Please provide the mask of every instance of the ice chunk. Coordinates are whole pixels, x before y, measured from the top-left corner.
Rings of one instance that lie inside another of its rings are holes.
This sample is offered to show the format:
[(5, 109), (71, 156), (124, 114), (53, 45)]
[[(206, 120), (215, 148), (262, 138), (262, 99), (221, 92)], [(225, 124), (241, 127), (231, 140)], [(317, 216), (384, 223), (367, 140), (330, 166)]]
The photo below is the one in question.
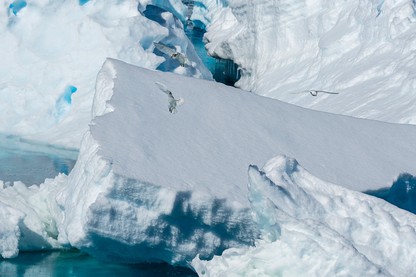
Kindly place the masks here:
[[(99, 74), (93, 110), (94, 120), (84, 138), (77, 163), (68, 178), (68, 183), (58, 195), (57, 200), (64, 216), (58, 226), (58, 241), (64, 245), (68, 244), (101, 258), (130, 262), (161, 260), (176, 264), (185, 264), (198, 254), (207, 259), (231, 247), (252, 245), (260, 234), (253, 220), (247, 189), (247, 167), (254, 161), (265, 161), (273, 153), (287, 152), (299, 156), (313, 173), (356, 189), (387, 186), (392, 177), (404, 171), (414, 172), (416, 131), (413, 126), (397, 125), (314, 112), (215, 83), (136, 67), (109, 58)], [(286, 211), (296, 213), (299, 201), (307, 203), (310, 214), (321, 214), (327, 210), (306, 193), (299, 193), (293, 201), (285, 200)], [(178, 113), (172, 116), (166, 108), (166, 96), (156, 84), (161, 82), (176, 96), (187, 100)], [(278, 230), (274, 233), (269, 230), (280, 223), (270, 221), (268, 233), (260, 233), (271, 242), (283, 234)], [(292, 171), (288, 176), (296, 171), (296, 164), (292, 162)], [(264, 214), (263, 221), (275, 219)], [(264, 209), (265, 213), (273, 213), (274, 209)]]
[(44, 183), (39, 186), (34, 185), (29, 187), (20, 182), (15, 182), (0, 189), (0, 255), (4, 258), (11, 258), (17, 255), (19, 251), (57, 249), (61, 249), (62, 245), (57, 240), (58, 235), (57, 224), (62, 216), (55, 200), (57, 189), (66, 182), (66, 175), (60, 175), (53, 179), (47, 179)]

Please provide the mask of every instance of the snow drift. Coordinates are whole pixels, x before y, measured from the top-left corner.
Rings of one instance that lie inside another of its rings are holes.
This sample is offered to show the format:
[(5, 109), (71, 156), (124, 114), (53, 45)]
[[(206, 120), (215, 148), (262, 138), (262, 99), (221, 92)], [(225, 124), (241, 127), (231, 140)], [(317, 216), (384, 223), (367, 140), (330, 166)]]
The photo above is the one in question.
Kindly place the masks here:
[[(227, 59), (232, 59), (240, 66), (242, 75), (237, 85), (243, 89), (305, 107), (335, 113), (394, 122), (416, 124), (416, 86), (415, 75), (416, 33), (415, 1), (410, 0), (390, 1), (376, 1), (366, 0), (340, 1), (325, 0), (313, 1), (279, 1), (257, 0), (250, 1), (232, 0), (225, 1), (201, 0), (205, 9), (201, 9), (198, 18), (204, 17), (209, 28), (205, 36), (209, 53)], [(315, 98), (303, 91), (312, 89), (338, 92), (339, 95), (319, 95)]]

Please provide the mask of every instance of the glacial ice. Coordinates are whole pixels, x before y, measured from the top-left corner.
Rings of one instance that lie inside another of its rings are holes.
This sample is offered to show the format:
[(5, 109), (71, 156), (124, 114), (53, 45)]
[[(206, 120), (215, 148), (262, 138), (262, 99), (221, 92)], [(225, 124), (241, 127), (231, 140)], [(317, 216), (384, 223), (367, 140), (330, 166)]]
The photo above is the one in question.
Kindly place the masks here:
[[(236, 85), (246, 90), (308, 108), (335, 113), (392, 122), (416, 124), (415, 106), (416, 102), (415, 56), (416, 50), (416, 33), (415, 0), (384, 1), (357, 0), (347, 1), (320, 0), (316, 1), (281, 1), (255, 0), (251, 1), (233, 0), (224, 1), (200, 0), (207, 9), (200, 11), (207, 20), (206, 47), (211, 54), (224, 58), (231, 59), (241, 67), (242, 77)], [(302, 91), (310, 89), (336, 91), (339, 95), (325, 95), (314, 97)]]
[[(99, 258), (122, 262), (165, 261), (173, 264), (192, 265), (200, 275), (214, 276), (247, 274), (368, 275), (415, 276), (413, 268), (415, 233), (414, 216), (383, 201), (358, 192), (385, 188), (402, 173), (416, 174), (416, 129), (412, 126), (386, 123), (312, 111), (211, 82), (143, 69), (133, 65), (154, 69), (166, 61), (153, 53), (152, 41), (170, 42), (182, 50), (193, 51), (182, 30), (184, 7), (180, 1), (134, 0), (99, 2), (34, 0), (15, 13), (9, 9), (0, 10), (0, 30), (3, 36), (0, 88), (1, 131), (15, 133), (56, 144), (78, 148), (78, 140), (85, 131), (78, 160), (70, 176), (60, 175), (37, 186), (28, 187), (20, 182), (0, 184), (0, 257), (10, 258), (25, 250), (77, 248)], [(271, 1), (201, 0), (192, 17), (208, 27), (208, 48), (211, 53), (237, 61), (245, 74), (239, 85), (244, 88), (312, 108), (395, 122), (414, 123), (414, 80), (413, 75), (414, 33), (411, 2), (402, 0), (376, 7), (376, 3), (360, 0), (338, 3), (327, 0), (298, 2), (282, 1), (278, 11), (270, 5)], [(154, 83), (161, 82), (185, 101), (176, 114), (169, 113), (166, 97)], [(308, 95), (296, 94), (299, 90), (335, 88), (341, 95), (312, 98)], [(164, 11), (157, 14), (166, 24), (147, 19), (145, 10), (151, 5), (162, 6), (173, 14)], [(175, 68), (175, 73), (202, 77), (204, 72)], [(277, 155), (260, 170), (250, 164), (259, 165)], [(109, 59), (102, 65), (106, 56), (123, 60)], [(18, 1), (6, 1), (6, 7)]]
[[(138, 9), (149, 3), (164, 4), (167, 10), (179, 16), (185, 8), (179, 0), (159, 1), (134, 0), (86, 1), (46, 0), (33, 0), (29, 2), (17, 0), (6, 0), (0, 12), (0, 31), (2, 38), (2, 44), (0, 50), (0, 116), (0, 132), (22, 136), (29, 139), (77, 149), (91, 119), (91, 111), (96, 75), (107, 57), (117, 58), (136, 65), (152, 69), (156, 68), (165, 60), (153, 53), (152, 41), (170, 40), (172, 44), (184, 46), (183, 51), (194, 51), (191, 44), (184, 34), (182, 26), (162, 26), (145, 18)], [(187, 74), (197, 77), (203, 77), (200, 71), (204, 68), (200, 60), (192, 60), (195, 56), (189, 55), (196, 68), (192, 71), (175, 71), (179, 74)], [(68, 86), (75, 86), (78, 90), (72, 97), (72, 104), (60, 103), (60, 97)], [(169, 12), (164, 13), (169, 17)]]

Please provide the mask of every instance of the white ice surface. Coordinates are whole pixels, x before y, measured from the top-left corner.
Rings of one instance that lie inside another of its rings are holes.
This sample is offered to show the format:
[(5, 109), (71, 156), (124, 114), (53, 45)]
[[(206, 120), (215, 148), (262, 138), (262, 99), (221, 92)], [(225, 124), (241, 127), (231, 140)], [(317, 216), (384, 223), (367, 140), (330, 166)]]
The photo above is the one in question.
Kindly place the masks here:
[(217, 256), (209, 262), (195, 258), (192, 264), (200, 276), (370, 276), (414, 276), (416, 272), (414, 265), (416, 234), (416, 219), (415, 215), (399, 209), (382, 200), (332, 184), (323, 181), (310, 174), (293, 159), (281, 155), (268, 161), (260, 172), (255, 165), (249, 168), (249, 196), (255, 220), (261, 231), (261, 238), (256, 243), (256, 247), (235, 248), (226, 250), (221, 256)]
[[(321, 0), (281, 1), (257, 0), (250, 1), (236, 0), (221, 1), (201, 0), (207, 9), (199, 9), (198, 18), (207, 18), (208, 30), (205, 36), (208, 42), (206, 46), (211, 54), (234, 60), (242, 69), (242, 77), (237, 84), (241, 88), (301, 106), (329, 112), (385, 121), (416, 124), (416, 72), (415, 68), (416, 42), (416, 3), (411, 0), (385, 1), (360, 0), (344, 1)], [(321, 94), (316, 97), (302, 91), (312, 89), (339, 92), (338, 96)]]

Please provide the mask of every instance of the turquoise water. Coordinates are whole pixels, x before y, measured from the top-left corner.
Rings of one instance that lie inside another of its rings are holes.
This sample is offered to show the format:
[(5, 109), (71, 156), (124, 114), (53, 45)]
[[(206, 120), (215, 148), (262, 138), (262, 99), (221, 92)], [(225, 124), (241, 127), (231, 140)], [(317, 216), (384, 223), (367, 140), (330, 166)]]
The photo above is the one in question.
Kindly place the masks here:
[(23, 276), (26, 277), (78, 277), (113, 276), (121, 276), (125, 277), (134, 276), (152, 277), (163, 276), (179, 276), (184, 277), (193, 276), (197, 276), (194, 272), (189, 269), (171, 266), (167, 264), (114, 264), (106, 262), (102, 262), (76, 250), (71, 251), (49, 252), (43, 252), (21, 253), (17, 258), (5, 260), (0, 260), (0, 276), (5, 277)]
[(61, 173), (68, 174), (73, 167), (75, 163), (78, 153), (77, 151), (58, 148), (45, 145), (32, 143), (21, 139), (15, 136), (0, 135), (0, 180), (7, 182), (21, 181), (27, 185), (38, 184), (44, 182), (45, 178), (52, 178)]

